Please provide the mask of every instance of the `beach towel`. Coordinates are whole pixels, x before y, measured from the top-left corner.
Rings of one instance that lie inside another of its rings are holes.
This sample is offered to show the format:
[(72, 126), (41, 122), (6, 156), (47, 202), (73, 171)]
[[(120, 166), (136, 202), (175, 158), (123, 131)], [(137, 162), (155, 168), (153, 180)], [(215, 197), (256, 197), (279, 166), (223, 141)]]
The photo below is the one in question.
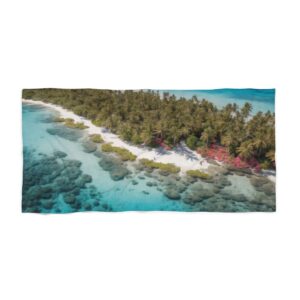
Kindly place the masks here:
[(275, 158), (275, 89), (169, 90), (112, 90), (90, 89), (64, 89), (46, 88), (44, 89), (24, 89), (22, 93), (23, 145), (23, 170), (22, 213), (64, 213), (93, 211), (104, 212), (139, 211), (224, 212), (272, 212), (276, 211), (275, 190), (276, 167)]

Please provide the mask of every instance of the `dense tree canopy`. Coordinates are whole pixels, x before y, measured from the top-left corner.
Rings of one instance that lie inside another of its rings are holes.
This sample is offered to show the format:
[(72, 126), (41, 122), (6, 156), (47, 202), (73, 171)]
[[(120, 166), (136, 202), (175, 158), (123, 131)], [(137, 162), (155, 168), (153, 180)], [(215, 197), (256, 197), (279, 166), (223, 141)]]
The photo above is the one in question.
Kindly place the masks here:
[(92, 120), (95, 125), (107, 127), (122, 138), (135, 144), (145, 144), (154, 148), (161, 141), (172, 147), (182, 140), (186, 141), (188, 146), (193, 149), (200, 147), (208, 147), (212, 144), (217, 144), (226, 147), (233, 156), (238, 155), (244, 159), (254, 158), (268, 166), (275, 165), (275, 119), (274, 114), (260, 112), (251, 117), (252, 106), (248, 102), (240, 109), (235, 103), (226, 105), (223, 109), (218, 109), (210, 102), (206, 100), (199, 100), (195, 97), (189, 100), (182, 97), (178, 99), (165, 93), (162, 98), (157, 91), (135, 91), (129, 90), (123, 91), (84, 89), (27, 89), (22, 92), (24, 99), (40, 100), (60, 105), (80, 115)]

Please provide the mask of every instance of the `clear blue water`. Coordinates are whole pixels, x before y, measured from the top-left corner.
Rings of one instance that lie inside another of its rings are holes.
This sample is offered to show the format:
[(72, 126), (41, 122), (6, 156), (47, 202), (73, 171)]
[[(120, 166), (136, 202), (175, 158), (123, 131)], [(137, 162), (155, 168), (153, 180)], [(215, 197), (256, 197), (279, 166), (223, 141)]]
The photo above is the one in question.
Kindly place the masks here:
[(202, 90), (160, 90), (160, 93), (167, 92), (176, 96), (177, 97), (184, 97), (190, 100), (194, 95), (200, 100), (205, 99), (215, 104), (219, 109), (230, 103), (235, 103), (241, 108), (246, 102), (250, 102), (253, 106), (252, 115), (260, 111), (265, 112), (269, 111), (273, 113), (275, 110), (275, 89), (248, 89), (224, 89)]
[[(53, 111), (38, 105), (29, 105), (23, 104), (23, 144), (26, 150), (24, 160), (32, 158), (36, 161), (45, 155), (52, 158), (54, 151), (61, 151), (67, 154), (66, 159), (77, 160), (81, 162), (81, 169), (83, 173), (92, 176), (92, 182), (87, 184), (87, 188), (82, 190), (80, 195), (82, 202), (92, 203), (94, 199), (88, 196), (90, 186), (95, 186), (97, 191), (100, 195), (99, 200), (105, 207), (108, 206), (110, 210), (116, 211), (131, 210), (186, 210), (188, 209), (183, 202), (170, 200), (164, 196), (162, 192), (155, 187), (151, 187), (147, 186), (147, 182), (153, 182), (151, 178), (145, 176), (143, 172), (135, 173), (135, 169), (129, 166), (128, 168), (132, 171), (131, 177), (118, 181), (112, 180), (108, 172), (102, 169), (98, 164), (100, 159), (93, 153), (87, 153), (83, 151), (82, 142), (87, 138), (87, 134), (83, 131), (79, 130), (71, 130), (65, 127), (66, 133), (74, 131), (79, 131), (80, 139), (72, 141), (57, 135), (52, 135), (47, 132), (47, 129), (65, 126), (51, 122), (51, 118), (57, 114)], [(69, 212), (74, 211), (67, 205), (63, 205), (61, 192), (57, 197), (58, 201), (58, 205), (54, 205), (51, 212)], [(102, 207), (96, 207), (92, 210), (106, 210)], [(139, 184), (133, 185), (132, 180), (136, 180)], [(145, 179), (139, 179), (138, 176), (143, 176)], [(25, 172), (24, 177), (30, 175)], [(42, 210), (44, 213), (48, 210)]]
[[(54, 122), (57, 112), (39, 105), (23, 104), (23, 136), (24, 158), (23, 195), (23, 211), (28, 212), (55, 213), (66, 213), (78, 211), (126, 211), (131, 210), (142, 211), (157, 210), (180, 211), (270, 211), (274, 210), (275, 198), (254, 189), (248, 178), (232, 174), (227, 176), (227, 185), (222, 187), (222, 191), (217, 187), (220, 182), (210, 183), (195, 181), (191, 182), (185, 177), (180, 177), (172, 175), (164, 176), (155, 171), (151, 172), (141, 168), (138, 163), (122, 163), (116, 157), (102, 153), (99, 145), (91, 144), (98, 150), (84, 147), (89, 140), (86, 130), (70, 129), (59, 123)], [(166, 191), (172, 194), (171, 198), (166, 196)]]

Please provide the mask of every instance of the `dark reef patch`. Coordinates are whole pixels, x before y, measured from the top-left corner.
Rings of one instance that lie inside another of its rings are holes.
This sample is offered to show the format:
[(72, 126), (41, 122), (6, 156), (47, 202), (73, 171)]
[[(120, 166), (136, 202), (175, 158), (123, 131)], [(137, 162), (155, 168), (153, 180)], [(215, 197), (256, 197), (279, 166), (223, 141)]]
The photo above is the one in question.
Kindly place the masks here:
[(263, 177), (254, 176), (250, 178), (251, 185), (252, 184), (256, 191), (263, 192), (268, 196), (275, 196), (275, 184), (268, 179), (264, 177)]
[(130, 172), (126, 167), (124, 163), (119, 159), (118, 158), (103, 154), (102, 157), (102, 158), (99, 162), (100, 167), (102, 167), (102, 169), (109, 172), (110, 176), (114, 181), (118, 181), (124, 179), (128, 174), (129, 176)]
[(54, 135), (56, 135), (67, 140), (72, 141), (76, 141), (80, 138), (83, 137), (83, 134), (81, 130), (65, 127), (67, 126), (62, 125), (58, 124), (60, 125), (54, 125), (53, 127), (49, 128), (46, 130), (49, 134)]
[(56, 158), (64, 158), (68, 155), (64, 152), (62, 151), (54, 151), (54, 153), (53, 153)]
[(91, 153), (96, 151), (97, 149), (97, 144), (96, 144), (93, 142), (89, 140), (84, 140), (82, 143), (83, 151), (87, 153)]
[(215, 177), (213, 181), (214, 185), (215, 188), (222, 189), (226, 187), (227, 186), (231, 186), (232, 184), (226, 176), (222, 175), (219, 175), (215, 176)]
[(39, 155), (35, 155), (34, 151), (24, 148), (24, 158), (22, 200), (22, 212), (51, 213), (71, 212), (81, 210), (107, 210), (101, 204), (101, 195), (97, 190), (95, 186), (88, 186), (92, 181), (92, 177), (87, 174), (83, 174), (81, 168), (81, 162), (76, 160), (68, 160), (65, 153), (60, 151), (55, 151), (53, 156), (43, 154)]
[(173, 200), (179, 200), (181, 197), (180, 193), (176, 190), (175, 189), (171, 189), (169, 186), (164, 192), (164, 195), (170, 199)]
[(203, 187), (204, 186), (200, 183), (195, 183), (189, 190), (185, 195), (184, 200), (184, 202), (188, 204), (193, 205), (197, 202), (200, 202), (206, 199), (214, 196), (214, 192), (213, 191)]

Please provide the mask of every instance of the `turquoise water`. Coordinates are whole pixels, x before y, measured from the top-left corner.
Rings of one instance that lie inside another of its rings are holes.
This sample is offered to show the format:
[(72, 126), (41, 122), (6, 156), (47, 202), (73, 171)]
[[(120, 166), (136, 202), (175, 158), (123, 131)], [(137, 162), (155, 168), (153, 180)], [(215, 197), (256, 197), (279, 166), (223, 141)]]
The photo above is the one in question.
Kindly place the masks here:
[(114, 156), (102, 153), (99, 146), (90, 142), (86, 131), (68, 128), (54, 120), (57, 115), (56, 111), (39, 105), (23, 104), (23, 135), (24, 157), (23, 196), (23, 212), (60, 213), (66, 213), (78, 211), (122, 211), (133, 210), (142, 211), (157, 210), (180, 211), (273, 211), (275, 207), (275, 196), (274, 187), (268, 182), (264, 182), (265, 190), (256, 190), (250, 182), (249, 178), (231, 173), (217, 178), (214, 182), (205, 182), (175, 175), (160, 174), (157, 170), (146, 170), (136, 162), (124, 163)]
[[(82, 141), (87, 138), (87, 134), (80, 130), (66, 128), (62, 125), (51, 122), (51, 118), (57, 114), (53, 111), (38, 105), (29, 105), (23, 104), (23, 143), (26, 150), (24, 156), (25, 163), (31, 159), (35, 162), (42, 158), (52, 158), (54, 151), (62, 151), (68, 155), (63, 159), (77, 160), (81, 162), (81, 169), (83, 173), (92, 176), (92, 182), (87, 184), (87, 188), (80, 191), (81, 201), (92, 204), (96, 197), (103, 205), (93, 210), (106, 210), (106, 206), (110, 210), (116, 211), (131, 210), (185, 210), (186, 205), (182, 202), (169, 200), (155, 187), (150, 187), (146, 184), (152, 181), (150, 177), (146, 177), (143, 172), (137, 174), (134, 168), (126, 166), (133, 173), (122, 180), (116, 181), (111, 179), (109, 172), (103, 170), (99, 165), (99, 158), (93, 153), (88, 153), (83, 151)], [(67, 205), (54, 205), (51, 211), (56, 212), (67, 212), (74, 211)], [(49, 134), (48, 129), (61, 128), (66, 131), (61, 133), (74, 140), (69, 140), (62, 136)], [(100, 193), (95, 197), (88, 197), (91, 192), (90, 186), (92, 186), (92, 192)], [(62, 198), (62, 193), (58, 193), (57, 198), (59, 203), (63, 203)], [(31, 176), (25, 170), (24, 177)], [(132, 180), (136, 180), (139, 184), (133, 185)], [(139, 179), (138, 176), (143, 176), (144, 179)], [(85, 210), (83, 206), (81, 210)], [(97, 187), (94, 190), (93, 186)]]
[(215, 104), (219, 109), (230, 103), (235, 103), (241, 108), (246, 102), (250, 102), (253, 107), (252, 113), (254, 114), (260, 111), (265, 112), (269, 111), (273, 113), (275, 110), (275, 89), (215, 89), (213, 90), (160, 90), (160, 93), (167, 92), (171, 95), (173, 94), (177, 97), (184, 97), (190, 100), (194, 95), (200, 100), (205, 99)]

